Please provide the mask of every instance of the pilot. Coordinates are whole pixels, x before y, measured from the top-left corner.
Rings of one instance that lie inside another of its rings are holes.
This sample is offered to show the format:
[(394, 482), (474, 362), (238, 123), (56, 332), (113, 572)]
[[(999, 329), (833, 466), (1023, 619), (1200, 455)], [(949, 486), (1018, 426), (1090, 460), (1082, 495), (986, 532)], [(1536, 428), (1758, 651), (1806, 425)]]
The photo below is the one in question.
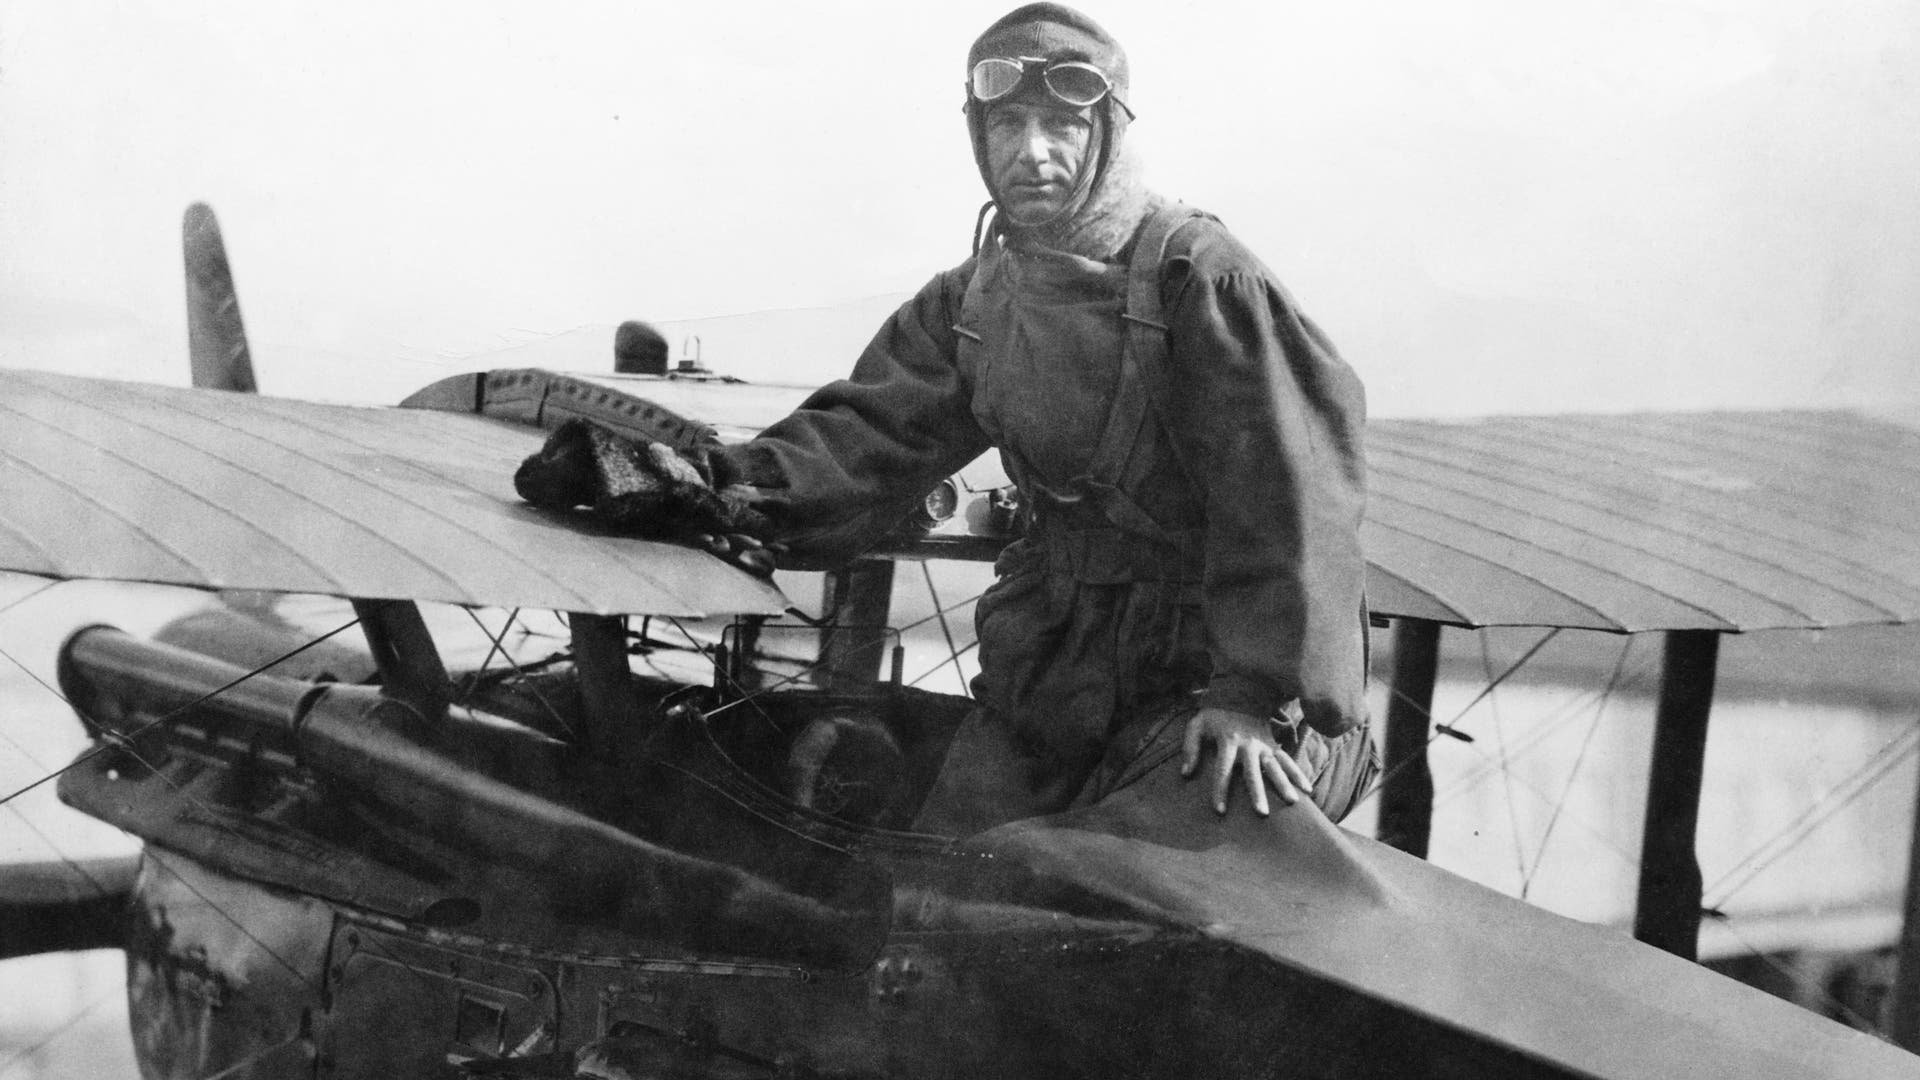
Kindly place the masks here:
[(966, 126), (988, 195), (971, 258), (933, 278), (883, 325), (846, 379), (819, 390), (791, 415), (714, 460), (717, 481), (744, 484), (790, 550), (824, 564), (871, 545), (929, 488), (990, 447), (997, 448), (1030, 516), (1024, 537), (1007, 547), (976, 610), (980, 672), (972, 687), (977, 706), (962, 725), (916, 827), (955, 835), (1090, 803), (1145, 768), (1180, 768), (1216, 813), (1260, 813), (1309, 797), (1335, 821), (1346, 814), (1379, 766), (1366, 726), (1364, 567), (1357, 536), (1364, 501), (1363, 390), (1356, 376), (1268, 270), (1215, 219), (1148, 191), (1128, 150), (1128, 63), (1119, 43), (1089, 17), (1057, 3), (1018, 7), (982, 33), (967, 56)]

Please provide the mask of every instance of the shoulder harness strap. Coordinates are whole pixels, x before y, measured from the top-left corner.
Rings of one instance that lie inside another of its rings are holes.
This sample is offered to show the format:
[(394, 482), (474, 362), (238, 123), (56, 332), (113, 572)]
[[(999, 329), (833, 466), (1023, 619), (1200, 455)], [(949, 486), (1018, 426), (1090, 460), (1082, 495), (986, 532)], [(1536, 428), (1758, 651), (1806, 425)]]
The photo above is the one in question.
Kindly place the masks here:
[(1176, 231), (1205, 212), (1179, 204), (1166, 204), (1147, 220), (1135, 245), (1130, 263), (1119, 372), (1112, 407), (1087, 470), (1087, 477), (1101, 494), (1106, 514), (1117, 526), (1161, 539), (1166, 533), (1127, 495), (1122, 486), (1130, 458), (1143, 437), (1146, 420), (1153, 406), (1152, 391), (1168, 362), (1168, 332), (1161, 301), (1165, 255)]

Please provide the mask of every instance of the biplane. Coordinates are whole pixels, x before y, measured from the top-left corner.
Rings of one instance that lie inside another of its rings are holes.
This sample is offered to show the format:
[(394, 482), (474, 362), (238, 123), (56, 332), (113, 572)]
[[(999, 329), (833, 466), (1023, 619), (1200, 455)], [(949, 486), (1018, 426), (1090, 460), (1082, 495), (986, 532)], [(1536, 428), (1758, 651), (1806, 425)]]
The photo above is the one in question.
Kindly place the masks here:
[[(1831, 474), (1741, 471), (1785, 440), (1827, 440), (1834, 453), (1916, 458), (1916, 436), (1868, 422), (1610, 419), (1374, 425), (1371, 604), (1395, 629), (1395, 683), (1380, 842), (1332, 825), (1305, 803), (1257, 826), (1248, 814), (1219, 819), (1160, 770), (1085, 809), (962, 838), (906, 831), (968, 700), (903, 685), (878, 625), (893, 560), (991, 557), (1005, 536), (964, 525), (952, 486), (867, 560), (832, 573), (823, 618), (803, 617), (777, 584), (698, 547), (640, 539), (522, 502), (511, 477), (553, 427), (576, 417), (683, 448), (748, 435), (794, 399), (692, 370), (588, 375), (501, 369), (442, 379), (389, 409), (259, 396), (217, 227), (199, 206), (187, 216), (193, 390), (13, 370), (0, 374), (0, 568), (52, 578), (155, 582), (205, 589), (223, 600), (145, 640), (104, 625), (78, 629), (59, 652), (59, 687), (93, 742), (57, 779), (62, 800), (143, 840), (139, 857), (33, 868), (5, 878), (0, 954), (118, 945), (125, 950), (135, 1046), (147, 1077), (1584, 1077), (1888, 1077), (1916, 1075), (1920, 1058), (1690, 963), (1700, 899), (1690, 820), (1718, 633), (1770, 626), (1909, 621), (1920, 615), (1920, 562), (1887, 510), (1840, 520), (1781, 508), (1805, 497), (1865, 505), (1897, 495)], [(1545, 912), (1424, 863), (1421, 761), (1439, 625), (1564, 626), (1670, 634), (1637, 940)], [(478, 661), (456, 659), (442, 632), (465, 619), (486, 630)], [(796, 663), (776, 637), (817, 634), (814, 663)], [(333, 597), (293, 618), (281, 596)], [(1574, 486), (1555, 457), (1588, 463)]]

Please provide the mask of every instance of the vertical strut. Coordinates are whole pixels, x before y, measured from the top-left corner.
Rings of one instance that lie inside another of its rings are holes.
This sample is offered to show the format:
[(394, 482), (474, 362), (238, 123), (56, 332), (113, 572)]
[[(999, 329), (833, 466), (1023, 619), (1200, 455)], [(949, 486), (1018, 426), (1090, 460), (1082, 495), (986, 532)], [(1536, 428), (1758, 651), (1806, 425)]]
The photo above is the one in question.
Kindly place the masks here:
[(1436, 680), (1441, 627), (1437, 622), (1401, 617), (1394, 630), (1392, 692), (1387, 710), (1385, 740), (1385, 774), (1376, 833), (1381, 841), (1417, 857), (1426, 858), (1429, 846), (1434, 788), (1427, 754), (1433, 697)]
[(833, 689), (849, 689), (878, 680), (886, 656), (887, 626), (895, 569), (894, 561), (881, 559), (861, 559), (828, 574), (825, 581), (825, 610), (831, 614), (833, 623), (821, 646), (821, 662)]
[(1714, 689), (1719, 637), (1717, 630), (1669, 631), (1665, 636), (1662, 679), (1657, 711), (1634, 929), (1635, 938), (1690, 960), (1696, 958), (1703, 886), (1695, 845), (1709, 715)]
[(1910, 844), (1907, 891), (1889, 1019), (1889, 1034), (1896, 1044), (1909, 1051), (1920, 1053), (1920, 800), (1916, 801), (1915, 823)]
[(629, 750), (642, 735), (640, 711), (631, 678), (624, 621), (619, 617), (574, 612), (568, 615), (578, 674), (582, 714), (581, 738), (587, 753), (603, 761), (618, 764), (629, 756)]
[(444, 718), (451, 699), (450, 679), (417, 605), (413, 601), (356, 598), (351, 601), (379, 671), (384, 694), (410, 705), (430, 722)]

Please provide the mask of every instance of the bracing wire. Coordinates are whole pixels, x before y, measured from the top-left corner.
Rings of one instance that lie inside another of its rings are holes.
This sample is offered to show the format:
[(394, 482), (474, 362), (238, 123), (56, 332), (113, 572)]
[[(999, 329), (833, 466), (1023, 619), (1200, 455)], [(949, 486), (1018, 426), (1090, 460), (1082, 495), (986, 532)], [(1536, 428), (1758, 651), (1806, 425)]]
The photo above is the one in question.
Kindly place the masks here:
[[(980, 643), (976, 640), (962, 646), (950, 656), (907, 682), (908, 686), (917, 686), (922, 682), (950, 665), (958, 667), (964, 657), (974, 651)], [(966, 685), (963, 671), (961, 673), (962, 684)], [(969, 689), (968, 697), (972, 697)]]
[(462, 605), (461, 609), (490, 642), (489, 648), (478, 667), (476, 674), (485, 673), (495, 655), (500, 655), (512, 666), (517, 667), (503, 645), (504, 639), (515, 623), (519, 610), (515, 608), (510, 611), (497, 634), (488, 628), (475, 609), (469, 605)]
[[(1869, 757), (1867, 764), (1845, 778), (1833, 790), (1747, 854), (1703, 891), (1703, 896), (1719, 893), (1706, 907), (1721, 908), (1739, 891), (1808, 837), (1822, 823), (1863, 796), (1920, 750), (1920, 730), (1908, 728), (1887, 741)], [(1890, 754), (1890, 750), (1900, 743), (1907, 744)]]
[[(357, 617), (331, 631), (288, 651), (169, 712), (153, 718), (135, 730), (119, 737), (132, 740), (154, 727), (199, 706), (230, 689), (299, 654), (304, 652), (358, 624)], [(73, 761), (0, 798), (0, 806), (8, 803), (107, 751), (114, 744), (104, 741), (100, 745), (84, 752)], [(66, 701), (57, 691), (10, 654), (0, 649), (0, 653), (61, 700)]]
[[(147, 857), (150, 863), (164, 870), (180, 885), (235, 928), (241, 934), (318, 996), (325, 993), (324, 982), (315, 980), (313, 976), (324, 976), (324, 966), (310, 977), (269, 946), (231, 914), (194, 886), (179, 870), (172, 866), (157, 852), (149, 847)], [(407, 971), (427, 994), (437, 994), (441, 991), (424, 974), (405, 963), (382, 943), (370, 935), (361, 935), (361, 946), (374, 950), (403, 970)], [(275, 1052), (306, 1037), (303, 1031), (268, 1050)], [(210, 1075), (207, 1080), (230, 1075), (237, 1071), (238, 1065), (226, 1067)], [(265, 1056), (265, 1051), (238, 1064), (251, 1064)], [(263, 1029), (256, 1029), (261, 1035), (272, 1035)]]
[(277, 1043), (266, 1046), (245, 1058), (201, 1078), (201, 1080), (224, 1080), (247, 1071), (260, 1062), (273, 1055), (311, 1039), (307, 1031), (297, 1030), (294, 1034)]
[(6, 808), (56, 856), (77, 877), (85, 879), (93, 889), (95, 897), (105, 897), (112, 894), (110, 889), (86, 869), (85, 864), (71, 857), (49, 836), (18, 805), (10, 805)]
[(740, 704), (751, 704), (761, 718), (771, 723), (771, 719), (759, 705), (757, 700), (759, 696), (779, 687), (802, 679), (821, 663), (810, 665), (800, 672), (777, 681), (758, 691), (750, 692), (740, 685), (717, 661), (711, 650), (697, 639), (676, 617), (666, 616), (668, 622), (685, 637), (688, 642), (714, 669), (717, 673), (739, 697), (718, 706), (706, 714), (709, 718)]
[(45, 1049), (68, 1034), (84, 1020), (111, 1002), (121, 997), (123, 991), (116, 989), (103, 992), (67, 1017), (65, 1021), (34, 1043), (21, 1049), (0, 1062), (0, 1075), (4, 1075), (16, 1065), (33, 1058)]
[[(80, 863), (71, 857), (13, 803), (17, 797), (70, 769), (107, 747), (103, 745), (60, 770), (55, 770), (34, 783), (0, 800), (0, 805), (6, 805), (24, 825), (45, 843), (61, 862), (91, 884), (98, 895), (106, 895), (109, 890)], [(65, 1022), (34, 1044), (23, 1049), (0, 1063), (1, 1074), (23, 1060), (29, 1059), (70, 1032), (81, 1022), (119, 995), (119, 990), (103, 994), (69, 1016)], [(226, 921), (301, 982), (307, 982), (310, 978), (260, 940), (236, 918), (193, 888), (171, 866), (166, 866), (156, 857), (152, 861), (166, 870)], [(0, 650), (0, 656), (4, 656), (30, 678), (71, 708), (71, 704), (20, 660), (4, 650)], [(280, 663), (355, 624), (350, 622), (338, 629), (276, 658), (243, 679)], [(7, 739), (23, 756), (38, 768), (46, 767), (12, 739)], [(237, 680), (167, 716), (199, 704), (243, 680)], [(30, 597), (45, 591), (56, 581), (0, 609), (2, 613)], [(138, 730), (142, 731), (169, 717), (160, 717)], [(132, 753), (131, 747), (125, 747), (128, 753)]]
[[(1637, 868), (1639, 864), (1637, 854), (1622, 847), (1616, 839), (1589, 822), (1570, 815), (1565, 819), (1575, 825), (1615, 855), (1625, 866)], [(1533, 795), (1545, 804), (1553, 804), (1553, 795), (1519, 775), (1514, 775), (1513, 780), (1520, 789)], [(1479, 752), (1486, 756), (1484, 749)]]
[[(165, 782), (190, 803), (202, 811), (206, 819), (239, 840), (245, 839), (233, 833), (230, 827), (220, 820), (219, 815), (177, 784), (144, 758), (134, 747), (134, 741), (138, 735), (162, 720), (178, 714), (191, 705), (182, 708), (141, 726), (133, 735), (123, 736), (101, 726), (102, 743), (92, 751), (82, 755), (71, 765), (57, 771), (52, 775), (59, 775), (93, 756), (110, 748), (115, 748), (132, 757), (156, 776), (160, 776)], [(266, 954), (278, 962), (299, 980), (306, 981), (308, 976), (300, 971), (254, 935), (238, 920), (196, 890), (169, 867), (166, 867), (182, 884), (230, 923), (244, 936), (254, 943)], [(49, 685), (37, 675), (9, 654), (0, 651), (0, 655), (4, 655), (36, 682), (72, 709), (72, 704), (53, 687)], [(194, 705), (209, 699), (214, 695), (208, 694), (194, 703)], [(226, 686), (237, 685), (238, 679)], [(44, 779), (35, 783), (43, 783)], [(282, 660), (288, 658), (283, 655)]]
[[(1581, 817), (1565, 813), (1566, 794), (1557, 797), (1530, 782), (1522, 775), (1512, 774), (1509, 779), (1548, 805), (1556, 807), (1555, 819), (1563, 818), (1615, 856), (1625, 867), (1638, 869), (1638, 853), (1625, 848), (1611, 832)], [(1604, 708), (1607, 696), (1617, 687), (1610, 683), (1608, 687), (1581, 695), (1558, 718), (1544, 726), (1538, 736), (1527, 745), (1526, 750), (1545, 742), (1567, 725), (1587, 714), (1589, 706), (1595, 709)], [(1455, 796), (1500, 771), (1499, 763), (1489, 762), (1481, 769), (1450, 789)], [(1643, 670), (1635, 673), (1635, 679), (1644, 674)], [(1446, 800), (1436, 800), (1436, 805), (1442, 805)]]
[[(198, 890), (175, 869), (169, 865), (153, 850), (148, 848), (148, 861), (166, 871), (186, 889), (248, 940), (300, 982), (313, 987), (318, 993), (320, 986), (314, 982), (312, 973), (304, 972), (261, 939), (231, 913)], [(104, 750), (109, 745), (117, 747), (140, 763), (165, 782), (190, 803), (202, 810), (206, 819), (238, 840), (243, 839), (233, 832), (214, 812), (156, 768), (133, 748), (132, 737), (123, 737), (115, 736), (110, 744), (104, 744), (99, 749)], [(82, 868), (77, 865), (35, 827), (28, 821), (29, 827), (55, 848), (56, 854), (68, 865), (72, 867), (91, 882), (104, 894), (104, 887)], [(22, 665), (22, 670), (26, 672), (37, 682), (71, 707), (69, 703), (35, 674)], [(150, 722), (139, 730), (143, 731), (152, 726)], [(9, 655), (8, 659), (12, 660), (18, 665), (18, 661)], [(83, 755), (80, 760), (84, 760), (88, 755)]]
[(237, 918), (201, 892), (153, 848), (148, 846), (146, 853), (147, 860), (165, 870), (179, 884), (236, 929), (239, 933), (300, 982), (309, 987), (317, 994), (324, 992), (324, 985), (315, 979), (321, 972), (304, 972), (262, 940)]
[[(1532, 660), (1534, 656), (1561, 632), (1561, 628), (1553, 627), (1496, 677), (1491, 678), (1485, 686), (1464, 706), (1457, 712), (1454, 720), (1443, 726), (1451, 727), (1483, 700), (1493, 694), (1495, 690)], [(1482, 637), (1484, 650), (1484, 633)]]
[(961, 652), (956, 648), (954, 638), (944, 610), (941, 607), (938, 594), (928, 562), (922, 560), (921, 565), (930, 598), (934, 606), (941, 630), (946, 641), (950, 658), (961, 678), (962, 692), (971, 697), (970, 690), (967, 686), (963, 672), (958, 672)]
[(1548, 848), (1556, 827), (1564, 811), (1609, 704), (1622, 678), (1633, 639), (1629, 636), (1623, 644), (1608, 681), (1593, 711), (1593, 716), (1558, 798), (1553, 804), (1553, 808), (1536, 849), (1533, 865), (1523, 875), (1519, 897), (1524, 900), (1528, 898), (1533, 881), (1544, 864)]
[[(149, 762), (134, 747), (135, 740), (144, 732), (209, 700), (228, 689), (358, 624), (355, 619), (266, 663), (187, 704), (151, 720), (125, 735), (102, 728), (102, 744), (51, 775), (56, 776), (111, 748), (116, 748), (134, 758), (191, 804), (200, 809), (207, 819), (236, 840), (244, 841), (219, 815)], [(310, 982), (311, 978), (264, 942), (237, 918), (202, 893), (149, 848), (149, 861), (165, 870), (177, 881), (300, 982), (319, 987)], [(0, 649), (0, 656), (4, 656), (69, 708), (74, 708), (71, 702), (17, 659)], [(49, 775), (9, 797), (7, 801), (47, 780)]]
[[(1555, 819), (1562, 817), (1598, 842), (1629, 867), (1638, 866), (1636, 855), (1626, 850), (1606, 831), (1581, 818), (1563, 813), (1564, 795), (1559, 799), (1516, 775), (1513, 782), (1555, 808)], [(1468, 712), (1520, 669), (1550, 641), (1556, 631), (1551, 630), (1486, 686), (1465, 706), (1456, 711), (1448, 723), (1435, 725), (1424, 746), (1431, 747), (1441, 733), (1454, 731)], [(1603, 691), (1593, 691), (1582, 695), (1565, 707), (1561, 715), (1532, 736), (1515, 744), (1511, 752), (1516, 756), (1527, 753), (1556, 734), (1561, 728), (1586, 714), (1588, 702), (1600, 700), (1610, 689)], [(1434, 803), (1436, 809), (1492, 776), (1503, 773), (1501, 764), (1481, 750), (1484, 765), (1449, 787), (1448, 792), (1437, 796)], [(1356, 805), (1376, 795), (1419, 759), (1411, 758), (1386, 769), (1361, 796)], [(1395, 688), (1389, 691), (1408, 704), (1432, 724), (1433, 716), (1428, 709)]]
[[(1461, 718), (1499, 685), (1530, 661), (1535, 654), (1559, 633), (1559, 628), (1553, 628), (1484, 688), (1447, 723), (1434, 725), (1425, 744), (1429, 748), (1442, 733), (1451, 733)], [(1356, 807), (1376, 795), (1418, 758), (1409, 758), (1383, 771), (1355, 802)], [(1431, 710), (1396, 690), (1394, 693), (1414, 707), (1427, 720), (1432, 721)]]
[(471, 607), (462, 607), (468, 616), (483, 633), (489, 637), (491, 644), (488, 652), (475, 676), (483, 674), (495, 654), (499, 655), (513, 670), (521, 683), (561, 729), (571, 737), (576, 733), (564, 717), (530, 681), (524, 668), (504, 646), (504, 638), (516, 623), (521, 609), (517, 608), (512, 609), (497, 636), (492, 633)]
[[(823, 659), (804, 666), (801, 670), (748, 693), (728, 676), (727, 680), (742, 697), (719, 705), (707, 714), (711, 717), (727, 711), (739, 705), (753, 703), (760, 697), (784, 687), (798, 683), (827, 665), (828, 661)], [(942, 615), (976, 602), (982, 594), (977, 594), (966, 599), (939, 609), (934, 613), (896, 628), (888, 628), (891, 634), (897, 636), (934, 621)], [(711, 663), (711, 652), (674, 617), (666, 617), (687, 640), (690, 646)], [(874, 651), (876, 658), (888, 635), (880, 635), (870, 642), (864, 642), (853, 647), (851, 651), (856, 654)], [(964, 646), (958, 651), (962, 656), (971, 646)]]
[[(1861, 798), (1920, 751), (1920, 731), (1906, 731), (1890, 739), (1870, 756), (1867, 764), (1837, 784), (1834, 789), (1740, 859), (1705, 890), (1707, 908), (1723, 907), (1733, 896), (1811, 835), (1821, 824)], [(1521, 895), (1525, 899), (1546, 853), (1548, 844), (1562, 817), (1575, 780), (1592, 746), (1607, 703), (1620, 687), (1629, 651), (1624, 647), (1592, 718), (1573, 767), (1558, 797), (1550, 796), (1522, 780), (1518, 782), (1547, 801), (1554, 808), (1535, 855), (1532, 868), (1524, 870)], [(1630, 863), (1635, 861), (1604, 833), (1585, 825), (1581, 826)], [(1495, 685), (1518, 668), (1510, 668), (1474, 699), (1474, 704), (1488, 696)], [(1490, 766), (1480, 777), (1507, 771), (1505, 759)], [(1390, 780), (1395, 767), (1367, 792), (1368, 797)], [(1510, 750), (1502, 743), (1503, 755)], [(1471, 786), (1472, 779), (1459, 786)]]
[(1493, 693), (1493, 665), (1487, 636), (1484, 631), (1476, 635), (1479, 640), (1483, 673), (1489, 680), (1487, 692), (1484, 696), (1492, 718), (1498, 753), (1498, 764), (1503, 780), (1502, 784), (1517, 872), (1523, 882), (1527, 876), (1527, 861), (1518, 809), (1514, 792), (1514, 774), (1511, 764), (1498, 699)]
[(898, 634), (904, 634), (937, 619), (943, 619), (946, 615), (975, 603), (984, 595), (984, 591), (952, 604), (937, 608), (933, 613), (892, 629)]
[[(745, 802), (722, 786), (674, 762), (656, 758), (656, 764), (679, 773), (738, 806), (753, 816), (776, 826), (804, 841), (842, 853), (848, 853), (845, 848), (801, 831)], [(716, 664), (715, 668), (733, 689), (744, 696), (707, 712), (706, 716), (710, 718), (737, 704), (747, 703), (781, 685), (800, 679), (823, 662), (817, 662), (806, 670), (787, 677), (755, 693), (748, 693)], [(710, 664), (714, 657), (674, 616), (664, 616)], [(755, 708), (765, 720), (772, 721), (755, 703)]]
[[(1584, 716), (1590, 715), (1590, 709), (1604, 704), (1607, 697), (1623, 687), (1643, 685), (1647, 670), (1644, 663), (1629, 669), (1620, 681), (1574, 695), (1568, 701), (1539, 724), (1531, 736), (1516, 742), (1515, 757), (1530, 754), (1534, 749), (1557, 737), (1565, 727)], [(1447, 791), (1436, 796), (1436, 809), (1476, 787), (1499, 772), (1498, 764), (1489, 763), (1468, 772), (1450, 785)]]
[[(21, 795), (70, 770), (113, 746), (118, 746), (139, 761), (140, 755), (132, 748), (132, 741), (149, 729), (202, 704), (234, 686), (287, 660), (352, 627), (358, 620), (353, 620), (273, 659), (194, 700), (149, 721), (133, 731), (124, 735), (112, 734), (110, 743), (105, 742), (62, 768), (51, 772), (32, 783), (0, 799), (0, 806), (9, 803)], [(310, 982), (311, 974), (301, 972), (290, 960), (279, 954), (238, 920), (200, 892), (175, 869), (156, 856), (153, 861), (168, 873), (185, 888), (207, 905), (210, 910), (217, 913), (226, 921), (233, 925), (238, 932), (297, 979), (304, 983)], [(977, 596), (948, 607), (941, 607), (935, 596), (936, 612), (903, 628), (910, 629), (936, 619), (940, 621), (949, 643), (950, 662), (955, 661), (977, 642), (962, 648), (956, 648), (952, 639), (951, 630), (946, 624), (945, 615), (950, 611), (977, 600)], [(760, 695), (771, 691), (805, 676), (823, 666), (822, 662), (816, 662), (798, 675), (789, 677), (752, 693), (745, 693), (743, 689), (735, 685), (734, 689), (743, 696), (720, 708), (751, 702)], [(506, 655), (503, 645), (504, 636), (512, 626), (512, 616), (499, 635), (494, 635), (480, 622), (481, 630), (488, 633), (491, 644), (487, 660), (483, 662), (483, 669), (496, 652)], [(711, 660), (711, 653), (686, 627), (673, 620), (675, 626), (690, 644), (702, 655)], [(8, 655), (9, 659), (57, 697), (59, 693), (36, 676), (16, 659)], [(85, 872), (56, 848), (56, 853), (79, 873)], [(184, 797), (197, 804), (192, 795), (182, 790), (169, 779), (169, 784)], [(84, 1012), (69, 1020), (62, 1031), (76, 1023), (84, 1016)], [(27, 1049), (24, 1053), (28, 1055), (37, 1051), (38, 1046)], [(30, 595), (37, 595), (55, 583), (49, 584)], [(507, 660), (519, 673), (519, 668), (508, 655)], [(56, 1032), (40, 1045), (58, 1036), (61, 1032)], [(823, 843), (816, 837), (805, 837), (816, 843)], [(478, 618), (469, 610), (469, 616), (479, 623)], [(22, 1055), (16, 1055), (14, 1059), (9, 1059), (8, 1066)], [(31, 597), (24, 597), (14, 603), (22, 602)], [(229, 1069), (218, 1075), (223, 1075), (233, 1070)], [(721, 791), (719, 793), (731, 797), (728, 793)], [(732, 679), (727, 677), (730, 684)], [(547, 707), (551, 710), (550, 702)]]
[[(1567, 725), (1589, 714), (1590, 708), (1600, 703), (1606, 691), (1602, 689), (1581, 692), (1538, 725), (1530, 737), (1516, 741), (1515, 757), (1530, 754), (1534, 749), (1558, 736)], [(1500, 772), (1497, 764), (1485, 764), (1461, 777), (1450, 786), (1447, 792), (1436, 798), (1436, 808), (1472, 789)], [(1629, 684), (1637, 684), (1644, 671), (1634, 672)]]
[(50, 579), (31, 591), (5, 604), (0, 606), (0, 614), (3, 614), (28, 601), (43, 594), (55, 586), (63, 583), (63, 579)]
[(1804, 991), (1810, 991), (1813, 996), (1857, 1027), (1866, 1031), (1880, 1031), (1879, 1025), (1831, 995), (1824, 986), (1810, 980), (1800, 971), (1779, 961), (1776, 957), (1753, 944), (1740, 931), (1730, 918), (1720, 922), (1749, 954), (1765, 963)]

